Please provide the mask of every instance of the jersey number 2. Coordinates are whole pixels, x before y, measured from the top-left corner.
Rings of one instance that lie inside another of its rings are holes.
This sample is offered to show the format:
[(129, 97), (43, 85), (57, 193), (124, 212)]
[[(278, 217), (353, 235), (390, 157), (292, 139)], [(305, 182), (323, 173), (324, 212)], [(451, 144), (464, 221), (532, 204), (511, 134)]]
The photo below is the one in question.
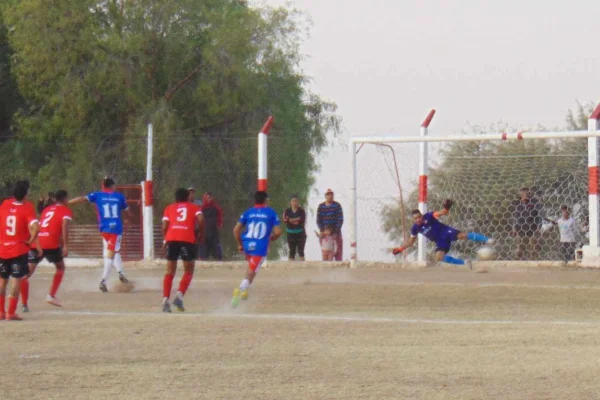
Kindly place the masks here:
[(113, 205), (105, 204), (103, 206), (103, 213), (104, 218), (119, 218), (118, 211), (118, 206), (114, 204)]
[(51, 212), (51, 211), (47, 213), (46, 216), (43, 221), (41, 226), (45, 228), (49, 226), (50, 221), (53, 217), (54, 216), (54, 212)]

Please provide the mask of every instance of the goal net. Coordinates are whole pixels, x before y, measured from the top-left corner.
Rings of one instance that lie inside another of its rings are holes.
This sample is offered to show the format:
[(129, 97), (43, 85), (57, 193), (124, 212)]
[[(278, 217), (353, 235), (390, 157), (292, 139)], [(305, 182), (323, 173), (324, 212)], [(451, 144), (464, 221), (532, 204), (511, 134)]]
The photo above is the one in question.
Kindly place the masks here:
[[(440, 210), (444, 199), (452, 199), (454, 204), (449, 215), (441, 218), (441, 222), (466, 232), (478, 232), (497, 240), (494, 246), (499, 260), (562, 260), (559, 226), (552, 223), (562, 216), (561, 206), (566, 206), (576, 225), (575, 244), (570, 252), (588, 241), (588, 140), (583, 137), (560, 137), (558, 133), (556, 137), (521, 140), (526, 134), (505, 141), (499, 133), (496, 140), (448, 141), (426, 143), (427, 157), (422, 157), (419, 142), (386, 142), (384, 138), (374, 143), (355, 142), (356, 162), (356, 201), (355, 205), (357, 258), (364, 261), (395, 261), (390, 249), (408, 241), (412, 224), (411, 211), (426, 204), (428, 211)], [(454, 242), (450, 255), (474, 258), (481, 244), (465, 240)], [(417, 245), (402, 255), (402, 259), (417, 260)], [(424, 252), (431, 260), (436, 244), (430, 242)], [(426, 159), (425, 168), (418, 169), (422, 158)], [(481, 138), (492, 139), (487, 134)]]

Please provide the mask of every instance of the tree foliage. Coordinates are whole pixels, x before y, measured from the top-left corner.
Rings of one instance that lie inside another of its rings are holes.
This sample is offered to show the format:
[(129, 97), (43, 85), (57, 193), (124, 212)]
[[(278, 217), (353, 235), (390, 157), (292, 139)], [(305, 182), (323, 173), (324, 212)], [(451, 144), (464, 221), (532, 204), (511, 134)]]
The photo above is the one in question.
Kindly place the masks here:
[(270, 144), (269, 177), (272, 203), (278, 210), (284, 206), (286, 194), (293, 191), (306, 198), (316, 166), (314, 157), (327, 142), (329, 133), (337, 134), (341, 125), (334, 105), (307, 91), (307, 77), (299, 72), (300, 14), (285, 8), (254, 8), (239, 0), (24, 0), (20, 1), (0, 0), (12, 55), (10, 69), (27, 106), (12, 115), (17, 135), (7, 143), (11, 151), (0, 155), (11, 167), (12, 176), (29, 176), (41, 192), (65, 186), (77, 194), (94, 189), (102, 176), (111, 175), (120, 183), (137, 183), (145, 178), (147, 122), (154, 125), (154, 177), (158, 210), (172, 200), (175, 187), (193, 185), (200, 191), (212, 191), (220, 201), (227, 217), (232, 219), (251, 203), (251, 194), (256, 188), (256, 133), (270, 114), (276, 117)]

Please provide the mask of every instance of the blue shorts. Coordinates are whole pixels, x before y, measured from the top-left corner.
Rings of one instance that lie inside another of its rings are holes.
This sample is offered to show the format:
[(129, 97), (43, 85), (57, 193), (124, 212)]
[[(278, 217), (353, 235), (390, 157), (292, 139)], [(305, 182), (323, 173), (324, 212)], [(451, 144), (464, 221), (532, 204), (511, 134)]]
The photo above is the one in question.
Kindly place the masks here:
[(447, 228), (442, 234), (440, 238), (435, 241), (436, 245), (436, 251), (442, 251), (448, 253), (450, 249), (452, 242), (458, 240), (458, 235), (460, 231), (453, 228)]

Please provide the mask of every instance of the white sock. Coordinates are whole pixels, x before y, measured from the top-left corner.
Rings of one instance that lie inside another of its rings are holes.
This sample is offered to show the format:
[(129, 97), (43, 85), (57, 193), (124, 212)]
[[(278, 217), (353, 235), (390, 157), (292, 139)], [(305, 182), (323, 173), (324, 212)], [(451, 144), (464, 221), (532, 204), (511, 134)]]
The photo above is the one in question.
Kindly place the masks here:
[(250, 285), (250, 283), (248, 279), (246, 278), (241, 282), (240, 286), (240, 290), (243, 291), (247, 290)]
[(115, 254), (114, 262), (114, 266), (120, 275), (121, 274), (123, 273), (123, 264), (120, 252)]
[(102, 278), (103, 281), (106, 281), (108, 279), (112, 266), (113, 262), (114, 261), (108, 258), (105, 258), (104, 261), (104, 268)]
[(168, 299), (169, 298), (165, 297), (163, 299), (163, 304), (168, 303)]
[(183, 300), (183, 296), (184, 296), (179, 290), (176, 294), (177, 297), (181, 300)]

